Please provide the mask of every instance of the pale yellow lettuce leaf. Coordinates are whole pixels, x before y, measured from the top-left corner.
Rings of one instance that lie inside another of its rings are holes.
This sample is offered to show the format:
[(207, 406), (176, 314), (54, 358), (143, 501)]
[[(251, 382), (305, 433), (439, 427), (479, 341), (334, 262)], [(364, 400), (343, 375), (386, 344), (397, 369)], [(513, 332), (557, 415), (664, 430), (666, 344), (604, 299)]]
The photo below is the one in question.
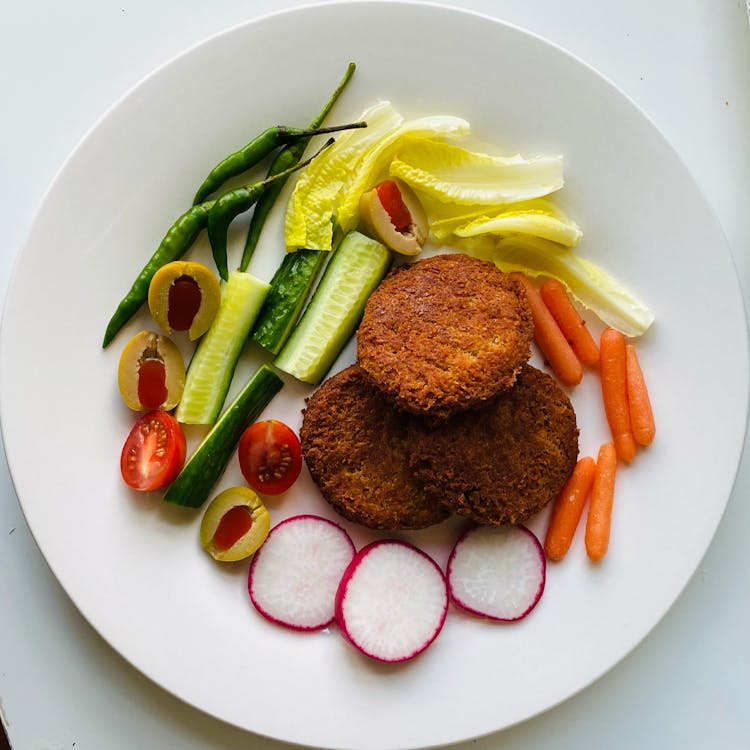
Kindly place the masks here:
[(469, 207), (455, 206), (434, 201), (424, 201), (433, 238), (438, 241), (444, 241), (454, 234), (460, 237), (470, 237), (487, 233), (501, 235), (521, 233), (541, 237), (573, 248), (580, 242), (583, 233), (578, 225), (572, 220), (552, 201), (542, 198), (496, 207), (485, 207), (479, 206)]
[(543, 156), (528, 158), (518, 155), (507, 157), (474, 152), (449, 143), (422, 140), (410, 144), (399, 151), (391, 163), (390, 175), (401, 179), (414, 189), (438, 201), (462, 205), (496, 205), (529, 200), (545, 196), (560, 189), (564, 185), (562, 157), (556, 156)]
[(597, 265), (573, 253), (563, 246), (540, 238), (518, 235), (498, 239), (486, 235), (457, 241), (455, 247), (470, 254), (492, 261), (502, 270), (508, 272), (518, 271), (532, 277), (543, 276), (557, 279), (566, 287), (571, 296), (586, 308), (592, 311), (604, 324), (612, 327), (631, 337), (639, 336), (646, 332), (654, 321), (654, 313), (628, 290)]
[(452, 116), (430, 116), (405, 122), (389, 103), (383, 102), (362, 114), (360, 118), (368, 123), (367, 129), (347, 131), (346, 138), (337, 139), (336, 143), (317, 157), (298, 179), (288, 202), (285, 220), (285, 241), (288, 251), (303, 248), (331, 250), (335, 225), (343, 234), (356, 227), (359, 220), (359, 201), (362, 193), (371, 188), (378, 178), (387, 176), (389, 162), (405, 141), (412, 139), (462, 137), (468, 134), (470, 126), (465, 120)]
[(471, 125), (460, 117), (437, 115), (414, 119), (406, 122), (367, 151), (358, 164), (352, 179), (347, 186), (337, 210), (337, 219), (343, 233), (356, 228), (359, 218), (359, 202), (361, 195), (387, 176), (390, 164), (393, 158), (404, 146), (422, 139), (447, 138), (462, 138), (469, 134)]
[(319, 155), (298, 177), (286, 207), (284, 232), (287, 249), (294, 250), (301, 248), (322, 249), (331, 250), (336, 207), (340, 197), (360, 161), (369, 150), (403, 124), (403, 118), (388, 101), (380, 102), (364, 111), (359, 119), (368, 123), (366, 128), (346, 131), (338, 136), (334, 144)]

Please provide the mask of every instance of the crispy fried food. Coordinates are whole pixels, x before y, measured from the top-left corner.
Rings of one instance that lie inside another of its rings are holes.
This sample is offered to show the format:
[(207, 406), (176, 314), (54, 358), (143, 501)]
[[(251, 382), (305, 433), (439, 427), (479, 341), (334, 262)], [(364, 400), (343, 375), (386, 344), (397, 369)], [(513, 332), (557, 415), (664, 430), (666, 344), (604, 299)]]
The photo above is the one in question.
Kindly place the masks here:
[(409, 431), (410, 465), (429, 496), (452, 512), (469, 518), (480, 524), (493, 525), (524, 522), (555, 498), (574, 468), (578, 453), (578, 432), (575, 413), (567, 396), (551, 377), (527, 364), (518, 376), (514, 386), (482, 407), (456, 415), (437, 426), (418, 420), (411, 420)]
[(513, 384), (520, 369), (529, 358), (533, 326), (524, 292), (518, 283), (491, 263), (462, 254), (452, 253), (430, 257), (398, 268), (391, 272), (369, 299), (357, 335), (357, 361), (375, 384), (400, 408), (411, 413), (441, 419), (490, 399)]
[(408, 416), (394, 409), (357, 366), (353, 365), (326, 380), (307, 401), (300, 435), (303, 454), (311, 475), (324, 497), (338, 513), (347, 519), (373, 529), (394, 530), (423, 528), (444, 520), (450, 514), (437, 503), (428, 499), (407, 465), (406, 441)]

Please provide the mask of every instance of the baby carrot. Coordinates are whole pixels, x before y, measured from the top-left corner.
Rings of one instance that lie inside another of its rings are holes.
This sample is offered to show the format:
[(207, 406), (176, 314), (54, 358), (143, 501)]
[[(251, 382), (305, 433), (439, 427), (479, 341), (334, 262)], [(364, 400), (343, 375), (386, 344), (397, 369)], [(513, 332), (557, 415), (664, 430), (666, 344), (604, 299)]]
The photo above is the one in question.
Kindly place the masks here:
[(563, 559), (571, 544), (596, 473), (596, 464), (593, 458), (588, 455), (579, 459), (571, 475), (555, 500), (552, 511), (544, 543), (544, 549), (547, 556), (550, 560), (559, 561)]
[(591, 366), (596, 364), (599, 360), (599, 350), (595, 341), (582, 318), (571, 301), (563, 284), (555, 279), (547, 279), (540, 288), (540, 295), (564, 335), (582, 364)]
[(622, 333), (612, 328), (606, 328), (600, 337), (600, 375), (604, 407), (606, 416), (618, 456), (626, 462), (632, 461), (636, 452), (636, 446), (631, 428), (627, 389), (626, 354), (626, 343)]
[(649, 395), (634, 344), (626, 344), (626, 359), (627, 389), (632, 431), (636, 443), (643, 446), (647, 446), (653, 441), (655, 434), (655, 423)]
[(544, 356), (561, 382), (567, 386), (575, 386), (581, 381), (583, 373), (581, 364), (567, 340), (547, 308), (538, 291), (525, 275), (514, 271), (511, 275), (519, 281), (524, 287), (533, 319), (534, 331), (534, 337)]
[(603, 558), (608, 548), (609, 543), (617, 461), (617, 453), (615, 447), (612, 443), (605, 443), (599, 449), (596, 466), (596, 472), (592, 488), (585, 533), (585, 543), (587, 554), (592, 561), (597, 562)]

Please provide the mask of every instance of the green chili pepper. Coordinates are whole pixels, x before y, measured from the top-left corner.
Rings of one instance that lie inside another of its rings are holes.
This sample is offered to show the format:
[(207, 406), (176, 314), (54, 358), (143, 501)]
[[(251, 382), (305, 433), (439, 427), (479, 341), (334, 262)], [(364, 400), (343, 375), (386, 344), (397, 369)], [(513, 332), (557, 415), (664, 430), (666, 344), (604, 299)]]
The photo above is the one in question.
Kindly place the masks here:
[(217, 269), (222, 279), (226, 280), (228, 276), (227, 247), (227, 233), (229, 225), (235, 217), (247, 210), (257, 202), (266, 187), (274, 182), (285, 179), (293, 172), (305, 167), (322, 151), (335, 141), (331, 137), (317, 153), (305, 161), (267, 178), (260, 182), (237, 188), (221, 195), (214, 203), (208, 213), (207, 227), (209, 239)]
[(239, 150), (228, 156), (212, 169), (196, 193), (193, 203), (195, 205), (202, 203), (210, 194), (214, 192), (229, 179), (246, 171), (258, 163), (275, 149), (286, 144), (292, 143), (301, 138), (310, 138), (317, 135), (364, 127), (366, 123), (359, 122), (338, 126), (310, 129), (300, 129), (283, 126), (276, 126), (269, 128)]
[(181, 258), (193, 243), (200, 232), (207, 225), (209, 212), (215, 202), (209, 201), (191, 207), (177, 219), (167, 232), (157, 249), (143, 268), (126, 295), (122, 300), (107, 326), (103, 342), (103, 347), (107, 346), (115, 336), (147, 299), (149, 286), (155, 272), (168, 263)]
[[(286, 177), (267, 186), (258, 200), (251, 219), (245, 246), (239, 269), (241, 271), (246, 271), (256, 247), (264, 224), (276, 200), (283, 189), (287, 179)], [(312, 136), (305, 136), (286, 146), (277, 154), (268, 171), (268, 177), (278, 174), (292, 167), (299, 162)], [(351, 62), (337, 87), (324, 107), (310, 124), (310, 129), (314, 130), (320, 127), (351, 78), (356, 68), (355, 63)]]

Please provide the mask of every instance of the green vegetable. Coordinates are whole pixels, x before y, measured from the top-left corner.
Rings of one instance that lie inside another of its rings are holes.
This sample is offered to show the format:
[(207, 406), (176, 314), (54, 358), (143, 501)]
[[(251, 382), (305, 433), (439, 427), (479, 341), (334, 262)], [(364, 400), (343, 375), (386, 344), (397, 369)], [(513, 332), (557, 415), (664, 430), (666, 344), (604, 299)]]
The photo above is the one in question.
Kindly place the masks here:
[(320, 250), (301, 249), (284, 255), (284, 259), (271, 280), (270, 289), (252, 332), (251, 339), (274, 354), (278, 354), (290, 334), (300, 315), (311, 288), (328, 254)]
[(192, 207), (179, 217), (170, 228), (156, 250), (133, 283), (129, 291), (119, 304), (106, 329), (103, 342), (103, 347), (107, 346), (121, 329), (147, 300), (149, 286), (154, 275), (160, 268), (170, 262), (180, 259), (191, 246), (202, 229), (207, 226), (208, 214), (214, 203), (210, 201)]
[[(239, 268), (242, 272), (246, 270), (257, 245), (264, 224), (274, 204), (282, 190), (288, 178), (286, 177), (266, 186), (256, 205), (251, 218), (245, 246)], [(268, 171), (268, 177), (281, 173), (297, 164), (300, 160), (311, 138), (299, 138), (293, 143), (286, 146), (277, 154)], [(356, 68), (355, 63), (349, 63), (344, 76), (328, 101), (310, 124), (312, 130), (320, 127), (348, 83)]]
[(269, 128), (247, 144), (241, 149), (228, 156), (212, 169), (197, 191), (193, 203), (195, 205), (202, 203), (210, 194), (214, 192), (229, 179), (248, 170), (279, 147), (300, 139), (309, 139), (316, 135), (330, 133), (364, 126), (363, 122), (345, 125), (322, 128), (304, 129), (291, 128), (283, 126), (277, 126)]
[(332, 145), (334, 141), (330, 138), (317, 153), (302, 163), (296, 164), (290, 168), (251, 185), (240, 187), (223, 194), (220, 198), (215, 201), (208, 213), (208, 234), (215, 263), (222, 279), (226, 280), (228, 276), (227, 245), (227, 231), (232, 220), (237, 216), (250, 208), (262, 195), (264, 188), (276, 181), (284, 180), (292, 173), (307, 166), (320, 152)]
[(231, 457), (243, 432), (259, 415), (284, 384), (281, 380), (268, 366), (262, 365), (202, 441), (164, 495), (164, 501), (197, 509), (203, 504), (220, 477)]
[(334, 253), (314, 294), (300, 321), (273, 364), (280, 369), (305, 382), (316, 384), (322, 380), (353, 332), (361, 317), (367, 300), (388, 270), (392, 261), (392, 254), (384, 245), (353, 230), (345, 236)]
[(222, 282), (222, 296), (219, 310), (211, 326), (201, 339), (188, 367), (183, 395), (175, 413), (179, 422), (191, 424), (212, 424), (217, 418), (225, 399), (242, 349), (269, 289), (269, 285), (246, 273), (236, 271), (230, 274), (227, 282)]

